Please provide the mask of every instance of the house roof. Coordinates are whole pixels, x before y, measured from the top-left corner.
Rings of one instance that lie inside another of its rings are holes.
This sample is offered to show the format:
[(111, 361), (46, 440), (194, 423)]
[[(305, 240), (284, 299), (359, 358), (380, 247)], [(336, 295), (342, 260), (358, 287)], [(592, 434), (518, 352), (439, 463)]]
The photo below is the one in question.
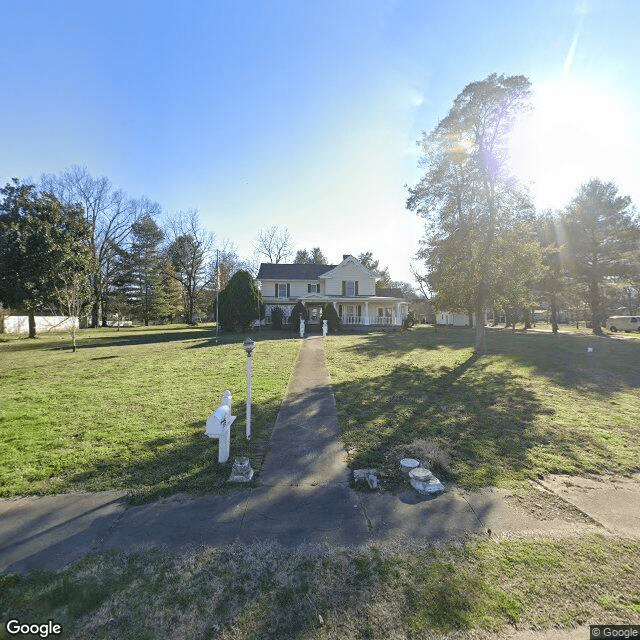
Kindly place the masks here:
[(268, 279), (305, 280), (317, 280), (320, 275), (335, 268), (336, 265), (302, 264), (267, 263), (262, 263), (257, 276), (257, 280)]

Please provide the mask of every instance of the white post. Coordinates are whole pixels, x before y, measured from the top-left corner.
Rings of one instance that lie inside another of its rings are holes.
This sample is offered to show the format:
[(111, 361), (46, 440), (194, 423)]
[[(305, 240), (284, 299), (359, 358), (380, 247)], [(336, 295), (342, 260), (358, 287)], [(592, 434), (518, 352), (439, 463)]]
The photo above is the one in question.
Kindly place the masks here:
[(328, 322), (325, 318), (322, 322), (322, 327), (323, 337), (326, 337), (328, 330)]
[(369, 316), (368, 301), (365, 301), (365, 319), (364, 324), (366, 325), (370, 325)]
[(303, 318), (300, 318), (300, 323), (299, 328), (300, 338), (302, 338), (304, 337), (305, 329), (305, 322)]
[(251, 406), (252, 398), (251, 400), (252, 382), (252, 355), (253, 354), (249, 353), (247, 363), (247, 394), (246, 417), (246, 436), (247, 440), (251, 440)]
[(243, 345), (248, 357), (247, 362), (247, 389), (246, 412), (246, 436), (247, 440), (251, 440), (251, 400), (252, 378), (252, 352), (255, 347), (255, 343), (251, 338), (247, 338)]

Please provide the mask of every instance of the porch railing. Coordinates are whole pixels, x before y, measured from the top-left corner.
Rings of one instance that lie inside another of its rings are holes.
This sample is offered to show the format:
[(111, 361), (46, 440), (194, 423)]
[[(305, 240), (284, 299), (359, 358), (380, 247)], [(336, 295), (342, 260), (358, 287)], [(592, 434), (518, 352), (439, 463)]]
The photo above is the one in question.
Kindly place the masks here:
[[(389, 316), (382, 316), (372, 315), (368, 317), (368, 324), (372, 326), (379, 325), (384, 325), (388, 326), (396, 324), (395, 319), (395, 314), (393, 317)], [(365, 325), (366, 316), (350, 315), (343, 315), (341, 319), (342, 325)]]

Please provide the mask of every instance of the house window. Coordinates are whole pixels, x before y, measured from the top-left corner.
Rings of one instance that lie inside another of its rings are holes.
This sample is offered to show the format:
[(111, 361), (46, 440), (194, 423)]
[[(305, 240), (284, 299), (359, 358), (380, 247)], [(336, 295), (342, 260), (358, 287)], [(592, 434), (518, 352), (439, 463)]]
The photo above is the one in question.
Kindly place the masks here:
[(353, 297), (358, 295), (358, 281), (342, 281), (342, 296), (349, 296)]
[(279, 284), (275, 284), (275, 298), (286, 298), (290, 297), (290, 284), (283, 284), (277, 283)]
[(308, 293), (318, 293), (318, 284), (308, 284)]

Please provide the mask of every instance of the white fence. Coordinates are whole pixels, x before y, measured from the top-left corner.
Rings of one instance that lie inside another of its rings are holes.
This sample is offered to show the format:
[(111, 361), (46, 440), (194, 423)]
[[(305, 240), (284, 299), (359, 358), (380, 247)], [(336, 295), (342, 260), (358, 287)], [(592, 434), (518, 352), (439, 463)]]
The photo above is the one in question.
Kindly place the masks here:
[[(36, 332), (66, 331), (79, 326), (79, 322), (77, 317), (61, 316), (35, 316)], [(5, 316), (3, 324), (5, 333), (28, 333), (28, 316)]]

